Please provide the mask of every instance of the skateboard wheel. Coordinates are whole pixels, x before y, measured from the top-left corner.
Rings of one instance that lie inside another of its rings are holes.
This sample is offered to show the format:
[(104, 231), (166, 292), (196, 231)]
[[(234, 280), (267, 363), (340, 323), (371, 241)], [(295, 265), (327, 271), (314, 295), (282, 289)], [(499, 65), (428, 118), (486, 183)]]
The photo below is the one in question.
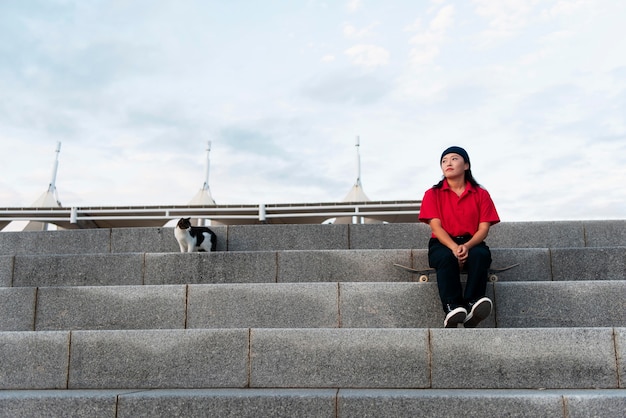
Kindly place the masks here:
[(427, 275), (423, 275), (419, 276), (419, 282), (428, 282), (429, 279)]
[(497, 282), (498, 280), (498, 276), (495, 274), (490, 274), (489, 277), (488, 276), (490, 282)]

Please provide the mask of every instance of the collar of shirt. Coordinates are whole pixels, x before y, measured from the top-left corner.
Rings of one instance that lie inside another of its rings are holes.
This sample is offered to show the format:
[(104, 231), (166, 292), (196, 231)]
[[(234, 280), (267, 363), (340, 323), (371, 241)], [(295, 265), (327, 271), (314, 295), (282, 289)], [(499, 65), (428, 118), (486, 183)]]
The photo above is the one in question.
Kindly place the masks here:
[[(476, 191), (474, 186), (470, 183), (466, 181), (465, 186), (465, 190), (461, 196), (465, 195), (467, 193), (474, 192)], [(442, 190), (451, 190), (451, 189), (446, 179), (445, 178), (442, 186)]]

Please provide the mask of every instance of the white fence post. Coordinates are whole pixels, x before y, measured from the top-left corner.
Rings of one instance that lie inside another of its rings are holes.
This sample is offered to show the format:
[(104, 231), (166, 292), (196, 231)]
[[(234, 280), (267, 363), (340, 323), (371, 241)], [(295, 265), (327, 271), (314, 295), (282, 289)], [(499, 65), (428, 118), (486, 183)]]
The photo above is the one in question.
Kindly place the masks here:
[(77, 209), (76, 207), (72, 207), (71, 209), (70, 216), (70, 223), (75, 224), (77, 223)]

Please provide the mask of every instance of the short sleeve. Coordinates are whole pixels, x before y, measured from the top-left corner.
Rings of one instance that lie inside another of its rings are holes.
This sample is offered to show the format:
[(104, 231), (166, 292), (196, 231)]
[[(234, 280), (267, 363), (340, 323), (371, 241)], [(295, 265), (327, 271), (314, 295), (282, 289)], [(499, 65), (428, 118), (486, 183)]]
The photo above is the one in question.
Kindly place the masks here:
[(480, 188), (480, 218), (479, 222), (490, 222), (492, 225), (500, 222), (500, 219), (496, 209), (493, 201), (488, 191), (484, 189)]
[(420, 211), (418, 216), (418, 220), (426, 223), (430, 220), (436, 218), (441, 218), (437, 204), (437, 191), (433, 188), (426, 191), (422, 200)]

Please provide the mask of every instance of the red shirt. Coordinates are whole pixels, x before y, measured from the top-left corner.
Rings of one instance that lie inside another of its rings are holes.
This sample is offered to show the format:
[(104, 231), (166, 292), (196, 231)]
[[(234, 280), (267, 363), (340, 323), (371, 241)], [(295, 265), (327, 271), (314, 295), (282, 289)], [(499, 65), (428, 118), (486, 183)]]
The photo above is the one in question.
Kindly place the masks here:
[(468, 234), (473, 236), (478, 229), (479, 223), (489, 222), (493, 225), (500, 221), (496, 208), (488, 192), (481, 187), (474, 187), (467, 181), (465, 190), (460, 197), (450, 188), (446, 179), (440, 189), (431, 188), (426, 191), (423, 198), (418, 219), (423, 222), (436, 218), (440, 219), (444, 230), (452, 237)]

